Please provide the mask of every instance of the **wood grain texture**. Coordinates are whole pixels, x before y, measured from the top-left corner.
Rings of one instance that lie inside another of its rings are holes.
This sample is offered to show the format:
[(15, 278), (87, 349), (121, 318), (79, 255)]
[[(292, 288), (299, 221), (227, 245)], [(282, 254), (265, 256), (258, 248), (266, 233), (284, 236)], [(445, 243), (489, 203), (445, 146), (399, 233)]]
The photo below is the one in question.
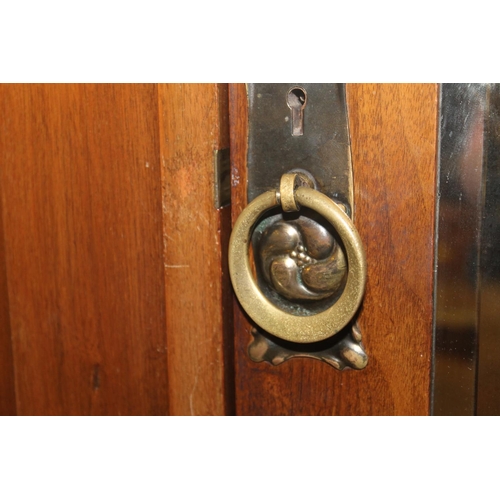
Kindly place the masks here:
[(221, 415), (234, 413), (232, 326), (232, 303), (227, 268), (227, 247), (230, 230), (230, 206), (217, 210), (214, 206), (214, 151), (229, 147), (227, 85), (215, 84), (169, 84), (160, 86), (159, 92), (163, 195), (168, 362), (170, 389), (170, 410), (172, 415)]
[[(358, 319), (370, 361), (366, 370), (339, 372), (320, 362), (302, 359), (294, 359), (276, 367), (263, 363), (257, 364), (250, 361), (246, 352), (250, 339), (250, 326), (238, 308), (235, 312), (236, 357), (236, 408), (239, 415), (424, 415), (429, 414), (433, 292), (434, 222), (438, 85), (390, 85), (348, 84), (347, 92), (354, 175), (355, 223), (365, 245), (368, 267), (368, 279), (365, 297)], [(247, 128), (245, 87), (238, 85), (230, 88), (231, 141), (234, 185), (233, 190), (233, 221), (246, 205), (246, 140)]]
[(158, 95), (156, 85), (2, 85), (0, 89), (0, 131), (1, 179), (6, 254), (18, 411), (21, 415), (168, 414), (168, 398), (162, 227), (161, 181), (158, 134)]
[(4, 241), (1, 202), (0, 204), (0, 416), (16, 415), (14, 368), (11, 337), (8, 292), (8, 286), (6, 270)]

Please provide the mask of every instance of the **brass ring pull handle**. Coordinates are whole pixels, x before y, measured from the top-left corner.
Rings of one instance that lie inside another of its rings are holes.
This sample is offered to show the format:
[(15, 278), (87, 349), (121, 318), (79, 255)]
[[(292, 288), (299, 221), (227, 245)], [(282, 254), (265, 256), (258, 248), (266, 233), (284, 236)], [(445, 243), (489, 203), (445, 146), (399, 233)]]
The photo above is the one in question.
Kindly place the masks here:
[[(364, 292), (366, 281), (366, 259), (359, 235), (352, 222), (339, 205), (322, 193), (309, 187), (303, 187), (307, 182), (296, 173), (283, 175), (279, 191), (268, 191), (254, 199), (241, 213), (234, 226), (229, 245), (229, 270), (234, 290), (239, 301), (245, 311), (262, 329), (282, 339), (299, 343), (309, 343), (321, 341), (334, 335), (347, 325), (359, 308)], [(299, 316), (283, 311), (271, 302), (260, 289), (254, 277), (249, 256), (249, 247), (255, 226), (264, 213), (281, 204), (284, 210), (289, 211), (299, 210), (301, 206), (308, 207), (321, 215), (334, 227), (342, 241), (346, 252), (348, 266), (347, 279), (343, 293), (336, 302), (324, 311), (313, 315)]]

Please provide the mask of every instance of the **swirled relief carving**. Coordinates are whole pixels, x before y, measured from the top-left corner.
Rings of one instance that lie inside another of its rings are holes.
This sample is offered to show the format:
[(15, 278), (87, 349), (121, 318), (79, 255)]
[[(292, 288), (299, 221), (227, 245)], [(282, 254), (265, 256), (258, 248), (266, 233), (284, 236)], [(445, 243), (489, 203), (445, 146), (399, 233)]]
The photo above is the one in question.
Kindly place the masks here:
[(326, 228), (315, 221), (306, 217), (300, 217), (294, 220), (277, 219), (263, 231), (258, 244), (258, 259), (263, 277), (270, 286), (283, 297), (293, 301), (307, 301), (324, 299), (335, 294), (345, 282), (347, 267), (345, 256), (340, 246)]

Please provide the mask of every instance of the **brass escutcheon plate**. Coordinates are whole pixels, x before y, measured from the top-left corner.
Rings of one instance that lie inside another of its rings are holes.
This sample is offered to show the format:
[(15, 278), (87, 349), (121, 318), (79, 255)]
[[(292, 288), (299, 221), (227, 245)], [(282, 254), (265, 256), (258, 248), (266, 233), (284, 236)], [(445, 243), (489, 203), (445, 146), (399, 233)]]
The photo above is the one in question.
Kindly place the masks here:
[[(285, 83), (281, 84), (247, 84), (249, 125), (247, 162), (248, 172), (248, 197), (249, 203), (262, 194), (278, 188), (284, 173), (299, 172), (313, 180), (315, 188), (337, 204), (349, 218), (353, 219), (353, 179), (345, 91), (345, 84), (319, 84)], [(255, 282), (260, 292), (274, 308), (307, 320), (317, 316), (316, 321), (340, 301), (345, 292), (349, 274), (345, 244), (335, 228), (316, 212), (303, 207), (298, 213), (284, 213), (280, 208), (272, 209), (256, 221), (250, 236), (255, 258)], [(252, 331), (253, 340), (249, 347), (250, 359), (277, 364), (295, 357), (306, 357), (321, 360), (341, 370), (347, 367), (362, 369), (367, 365), (367, 356), (361, 341), (361, 332), (353, 319), (346, 324), (341, 325), (342, 321), (328, 321), (330, 327), (320, 328), (315, 335), (311, 328), (293, 333), (293, 342), (256, 324)], [(296, 111), (290, 91), (304, 92), (300, 114)], [(292, 123), (298, 116), (301, 121), (298, 135), (296, 123)], [(353, 302), (359, 307), (361, 297)], [(260, 314), (258, 323), (262, 325)]]

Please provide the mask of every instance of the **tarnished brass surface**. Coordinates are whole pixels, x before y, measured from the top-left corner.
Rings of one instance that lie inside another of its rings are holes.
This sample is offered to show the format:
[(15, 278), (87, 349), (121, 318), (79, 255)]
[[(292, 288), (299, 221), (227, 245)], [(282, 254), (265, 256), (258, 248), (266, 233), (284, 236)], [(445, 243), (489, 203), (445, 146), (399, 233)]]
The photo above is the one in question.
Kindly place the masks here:
[(249, 246), (253, 231), (257, 223), (266, 212), (278, 206), (280, 198), (275, 191), (268, 191), (259, 196), (248, 205), (237, 220), (232, 233), (229, 248), (229, 268), (234, 290), (243, 308), (257, 324), (267, 332), (281, 339), (299, 343), (309, 343), (322, 341), (336, 334), (350, 322), (362, 301), (366, 280), (366, 262), (363, 248), (358, 234), (351, 221), (342, 208), (329, 198), (316, 190), (299, 186), (294, 193), (296, 205), (311, 209), (323, 217), (334, 228), (341, 240), (346, 252), (348, 271), (344, 289), (338, 300), (325, 310), (316, 314), (308, 315), (300, 315), (282, 310), (265, 296), (254, 278), (249, 257)]

